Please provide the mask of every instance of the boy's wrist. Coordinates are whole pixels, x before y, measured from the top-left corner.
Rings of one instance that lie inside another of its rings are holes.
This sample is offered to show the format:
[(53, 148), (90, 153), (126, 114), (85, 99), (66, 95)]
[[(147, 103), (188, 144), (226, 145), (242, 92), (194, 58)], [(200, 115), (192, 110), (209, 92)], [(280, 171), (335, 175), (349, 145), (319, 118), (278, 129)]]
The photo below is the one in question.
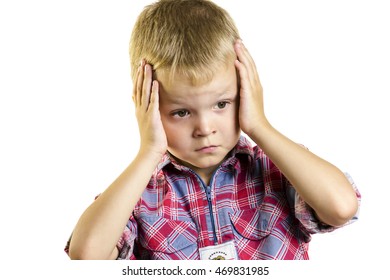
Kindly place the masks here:
[(261, 142), (261, 138), (262, 140), (269, 132), (273, 130), (273, 129), (272, 125), (268, 122), (268, 120), (264, 118), (265, 119), (261, 122), (258, 122), (256, 126), (250, 131), (244, 132), (255, 142), (259, 145), (258, 141), (259, 142)]
[(156, 165), (158, 164), (164, 155), (165, 153), (158, 152), (153, 150), (154, 149), (143, 147), (142, 146), (139, 150), (139, 151), (136, 158), (143, 161), (148, 161)]

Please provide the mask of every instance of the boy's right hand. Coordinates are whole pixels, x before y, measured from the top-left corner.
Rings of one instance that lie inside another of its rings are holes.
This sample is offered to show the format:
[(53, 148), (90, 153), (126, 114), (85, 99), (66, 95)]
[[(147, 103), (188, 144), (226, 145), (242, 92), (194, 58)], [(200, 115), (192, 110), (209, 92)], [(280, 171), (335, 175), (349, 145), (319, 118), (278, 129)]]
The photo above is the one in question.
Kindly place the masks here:
[(160, 159), (166, 151), (168, 145), (165, 131), (161, 120), (159, 108), (159, 85), (158, 81), (152, 79), (152, 67), (143, 60), (138, 69), (137, 76), (133, 91), (133, 100), (135, 104), (136, 114), (140, 135), (141, 144), (140, 149), (140, 153), (153, 153)]

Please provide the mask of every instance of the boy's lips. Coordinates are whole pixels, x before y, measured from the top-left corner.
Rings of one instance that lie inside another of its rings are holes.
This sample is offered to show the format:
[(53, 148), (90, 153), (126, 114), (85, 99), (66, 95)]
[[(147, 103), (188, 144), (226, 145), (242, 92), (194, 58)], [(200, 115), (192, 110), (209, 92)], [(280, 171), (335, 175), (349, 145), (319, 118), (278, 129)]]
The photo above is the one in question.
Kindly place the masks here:
[(205, 146), (195, 150), (196, 152), (207, 153), (211, 153), (215, 151), (218, 147), (219, 146), (213, 145), (208, 145), (210, 146)]

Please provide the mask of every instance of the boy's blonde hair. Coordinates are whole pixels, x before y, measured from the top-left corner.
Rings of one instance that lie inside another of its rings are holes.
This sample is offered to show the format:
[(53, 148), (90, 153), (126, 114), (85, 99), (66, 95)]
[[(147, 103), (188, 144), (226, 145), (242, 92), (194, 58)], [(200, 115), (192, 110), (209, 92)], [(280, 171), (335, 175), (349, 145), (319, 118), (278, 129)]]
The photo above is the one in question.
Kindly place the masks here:
[(169, 81), (173, 81), (175, 74), (185, 75), (194, 85), (204, 83), (211, 80), (212, 76), (222, 67), (233, 62), (236, 56), (233, 46), (235, 41), (239, 38), (239, 33), (232, 19), (226, 11), (210, 1), (206, 0), (160, 0), (146, 7), (139, 16), (135, 24), (130, 41), (130, 57), (133, 82), (135, 80), (137, 69), (142, 59), (153, 66), (157, 73), (163, 73), (169, 77)]

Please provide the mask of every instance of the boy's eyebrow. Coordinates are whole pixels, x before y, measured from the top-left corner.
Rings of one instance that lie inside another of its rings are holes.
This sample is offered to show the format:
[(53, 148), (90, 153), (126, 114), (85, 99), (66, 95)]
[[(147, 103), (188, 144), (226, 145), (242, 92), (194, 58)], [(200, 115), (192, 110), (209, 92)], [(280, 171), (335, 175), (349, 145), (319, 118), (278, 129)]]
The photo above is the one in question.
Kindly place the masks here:
[[(185, 103), (187, 99), (184, 97), (177, 97), (169, 96), (168, 94), (167, 98), (169, 102), (169, 103), (177, 105), (181, 105)], [(215, 95), (215, 99), (217, 100), (222, 98), (226, 96), (230, 98), (232, 98), (236, 96), (236, 93), (232, 91), (228, 90), (227, 90), (225, 91), (224, 91)]]
[(218, 95), (218, 98), (220, 98), (226, 95), (234, 95), (237, 93), (229, 90), (227, 90), (223, 92)]

